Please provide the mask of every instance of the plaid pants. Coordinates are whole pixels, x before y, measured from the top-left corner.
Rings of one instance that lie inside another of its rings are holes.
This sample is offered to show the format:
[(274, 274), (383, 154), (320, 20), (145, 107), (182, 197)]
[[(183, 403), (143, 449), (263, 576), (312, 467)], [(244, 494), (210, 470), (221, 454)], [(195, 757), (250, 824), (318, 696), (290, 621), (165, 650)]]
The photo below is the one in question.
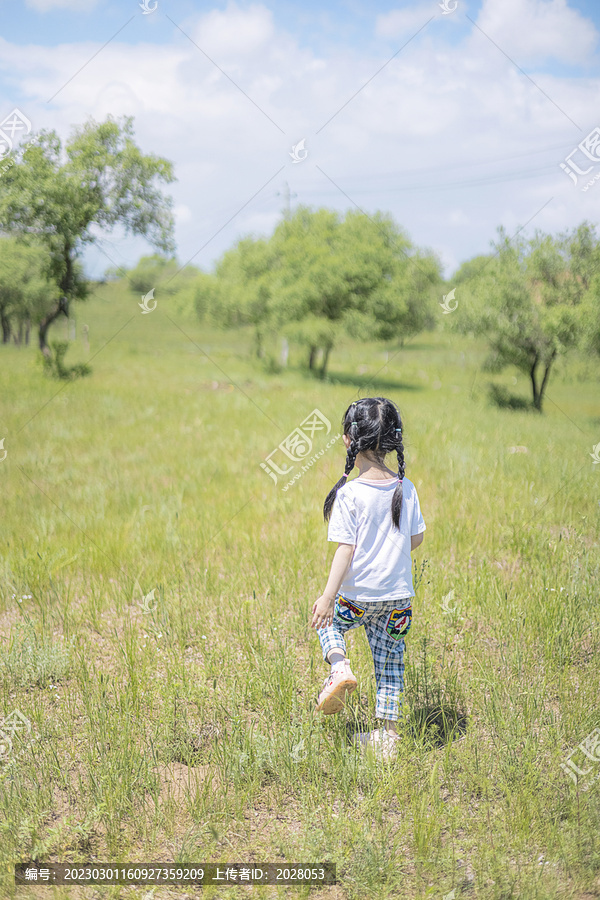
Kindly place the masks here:
[(404, 689), (404, 637), (410, 629), (412, 614), (411, 598), (388, 601), (373, 601), (357, 603), (338, 594), (336, 598), (332, 625), (317, 630), (325, 662), (331, 649), (339, 649), (346, 655), (345, 633), (349, 630), (364, 625), (374, 664), (377, 689), (376, 717), (391, 720), (401, 719), (402, 694)]

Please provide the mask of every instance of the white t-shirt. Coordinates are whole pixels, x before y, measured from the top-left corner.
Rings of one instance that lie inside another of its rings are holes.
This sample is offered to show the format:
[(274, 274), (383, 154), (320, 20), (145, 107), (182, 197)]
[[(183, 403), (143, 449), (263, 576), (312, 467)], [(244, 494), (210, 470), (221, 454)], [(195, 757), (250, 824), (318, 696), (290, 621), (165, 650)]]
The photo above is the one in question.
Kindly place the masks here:
[(369, 601), (407, 599), (414, 596), (411, 559), (411, 536), (426, 531), (415, 486), (406, 476), (403, 480), (403, 496), (400, 529), (393, 528), (391, 513), (392, 498), (399, 479), (375, 482), (356, 478), (342, 486), (338, 491), (333, 507), (328, 530), (328, 540), (355, 545), (353, 559), (339, 591), (344, 596), (359, 603)]

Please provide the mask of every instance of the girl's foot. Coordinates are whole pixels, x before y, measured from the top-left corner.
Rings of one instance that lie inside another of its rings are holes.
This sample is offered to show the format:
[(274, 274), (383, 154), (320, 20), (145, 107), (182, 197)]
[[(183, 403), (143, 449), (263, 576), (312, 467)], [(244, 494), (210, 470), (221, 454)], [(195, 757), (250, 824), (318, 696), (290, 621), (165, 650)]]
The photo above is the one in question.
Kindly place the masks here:
[(394, 732), (381, 728), (374, 731), (365, 733), (358, 733), (354, 735), (354, 742), (364, 749), (372, 751), (378, 759), (387, 760), (393, 759), (397, 754), (399, 747), (400, 737)]
[(332, 669), (331, 673), (325, 680), (324, 687), (318, 697), (316, 709), (326, 715), (337, 713), (343, 709), (347, 695), (354, 691), (357, 686), (357, 681), (351, 670), (349, 662), (346, 658), (342, 663), (337, 663)]

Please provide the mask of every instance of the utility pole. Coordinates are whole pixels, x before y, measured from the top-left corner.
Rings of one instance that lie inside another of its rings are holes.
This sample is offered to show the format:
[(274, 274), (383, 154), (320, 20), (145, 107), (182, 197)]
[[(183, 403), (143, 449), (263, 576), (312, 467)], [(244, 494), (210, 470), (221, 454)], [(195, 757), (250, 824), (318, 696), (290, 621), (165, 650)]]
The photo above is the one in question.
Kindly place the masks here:
[(289, 220), (291, 216), (291, 199), (297, 197), (297, 193), (291, 193), (288, 183), (284, 181), (284, 190), (281, 192), (277, 192), (277, 196), (283, 196), (284, 200), (284, 204), (283, 213), (285, 220)]

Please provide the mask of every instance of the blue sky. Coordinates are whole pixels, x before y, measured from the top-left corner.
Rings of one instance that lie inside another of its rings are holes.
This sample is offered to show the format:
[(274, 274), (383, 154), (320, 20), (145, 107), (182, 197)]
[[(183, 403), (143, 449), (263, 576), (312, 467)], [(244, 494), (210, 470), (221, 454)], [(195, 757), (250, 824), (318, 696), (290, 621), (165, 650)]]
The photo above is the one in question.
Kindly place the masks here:
[[(498, 224), (512, 233), (521, 226), (555, 232), (598, 217), (600, 186), (583, 190), (585, 179), (573, 180), (559, 165), (600, 122), (598, 107), (600, 8), (589, 0), (484, 0), (480, 3), (448, 0), (445, 15), (437, 2), (392, 3), (244, 2), (197, 3), (192, 0), (158, 0), (157, 10), (144, 16), (136, 0), (118, 2), (83, 0), (0, 0), (0, 120), (16, 106), (32, 122), (32, 130), (53, 129), (62, 137), (90, 117), (134, 115), (138, 144), (173, 161), (178, 181), (169, 188), (176, 202), (178, 258), (209, 269), (217, 257), (244, 233), (268, 233), (280, 219), (286, 182), (294, 204), (389, 211), (417, 243), (437, 250), (449, 276), (464, 259), (488, 250)], [(130, 265), (150, 248), (143, 240), (103, 234), (100, 250), (91, 250), (84, 257), (89, 274), (100, 275), (109, 264)], [(574, 162), (600, 173), (600, 160), (576, 153)], [(289, 152), (304, 139), (303, 159), (295, 163)]]
[[(23, 45), (31, 44), (49, 46), (80, 41), (107, 39), (133, 15), (138, 15), (138, 0), (123, 2), (86, 2), (67, 4), (56, 4), (42, 0), (28, 4), (22, 0), (0, 0), (0, 11), (2, 15), (1, 34), (4, 39)], [(373, 14), (383, 14), (415, 4), (368, 2), (339, 0), (325, 3), (314, 0), (307, 0), (300, 4), (286, 0), (279, 0), (268, 5), (280, 27), (294, 34), (304, 45), (317, 49), (323, 49), (332, 44), (341, 43), (364, 48)], [(193, 0), (163, 0), (159, 4), (160, 13), (164, 11), (179, 22), (212, 9), (226, 10), (227, 2), (209, 3)], [(595, 0), (578, 0), (568, 5), (600, 27), (600, 7)], [(172, 36), (172, 28), (156, 28), (151, 38), (153, 42), (168, 42)], [(131, 40), (147, 39), (147, 34), (133, 28), (125, 34)], [(469, 2), (468, 12), (474, 19), (481, 7), (481, 3)], [(144, 18), (138, 18), (136, 24), (143, 26)], [(431, 11), (435, 12), (435, 4), (431, 4)]]

